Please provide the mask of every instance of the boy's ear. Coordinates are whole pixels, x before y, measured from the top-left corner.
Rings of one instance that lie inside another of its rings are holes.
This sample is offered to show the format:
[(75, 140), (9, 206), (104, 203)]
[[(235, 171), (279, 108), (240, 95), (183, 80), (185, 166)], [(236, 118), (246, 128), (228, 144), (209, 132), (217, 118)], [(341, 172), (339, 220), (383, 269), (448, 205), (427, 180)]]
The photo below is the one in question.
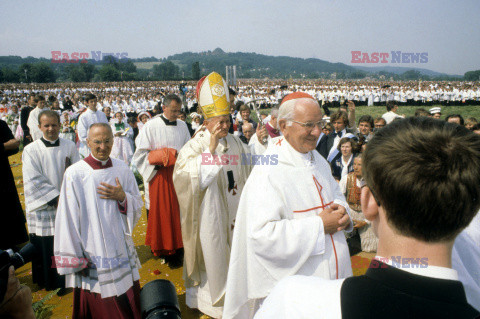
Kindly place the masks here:
[(363, 188), (362, 186), (361, 197), (361, 208), (364, 215), (367, 220), (372, 221), (378, 216), (379, 210), (379, 206), (376, 200), (368, 186), (364, 186)]

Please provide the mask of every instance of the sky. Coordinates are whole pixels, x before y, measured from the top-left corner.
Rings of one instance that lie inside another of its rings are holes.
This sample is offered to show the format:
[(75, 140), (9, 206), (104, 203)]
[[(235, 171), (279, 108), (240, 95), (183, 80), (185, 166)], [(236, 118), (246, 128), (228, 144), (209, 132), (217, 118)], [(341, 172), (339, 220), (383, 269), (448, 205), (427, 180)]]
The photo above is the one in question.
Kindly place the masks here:
[[(226, 52), (253, 52), (267, 55), (322, 59), (331, 62), (341, 62), (349, 65), (419, 67), (450, 74), (463, 74), (468, 71), (480, 69), (480, 0), (437, 1), (343, 0), (240, 0), (187, 0), (167, 1), (125, 0), (41, 1), (0, 1), (0, 56), (11, 55), (52, 58), (52, 50), (69, 53), (99, 51), (111, 53), (127, 53), (129, 58), (151, 57), (163, 58), (177, 53), (209, 51), (219, 47)], [(392, 63), (392, 50), (404, 53), (427, 53), (427, 60), (423, 63)], [(390, 53), (386, 63), (352, 63), (352, 51), (361, 51), (360, 60), (365, 62), (364, 53), (370, 59), (373, 53)]]

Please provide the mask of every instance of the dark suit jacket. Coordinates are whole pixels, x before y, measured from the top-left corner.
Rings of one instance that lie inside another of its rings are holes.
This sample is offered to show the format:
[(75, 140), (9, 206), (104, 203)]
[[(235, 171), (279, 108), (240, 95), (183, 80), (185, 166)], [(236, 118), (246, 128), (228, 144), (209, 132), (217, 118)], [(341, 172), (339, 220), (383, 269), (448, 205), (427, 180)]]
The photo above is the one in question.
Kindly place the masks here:
[[(321, 139), (316, 148), (319, 153), (326, 159), (327, 159), (329, 153), (334, 143), (335, 136), (334, 135), (334, 131), (327, 136), (324, 135)], [(352, 130), (348, 128), (346, 130), (347, 133), (351, 133), (354, 134), (353, 130)]]
[(356, 318), (403, 318), (478, 318), (480, 313), (468, 304), (462, 283), (458, 281), (432, 278), (413, 274), (374, 260), (364, 276), (346, 278), (341, 288), (341, 307), (343, 319)]
[[(335, 179), (340, 180), (341, 180), (342, 176), (343, 165), (342, 158), (342, 154), (339, 152), (336, 157), (334, 157), (330, 164), (332, 171), (332, 175)], [(350, 162), (348, 166), (348, 173), (353, 172), (353, 166), (355, 155), (354, 156)]]
[(318, 144), (317, 145), (316, 150), (322, 155), (326, 160), (328, 155), (327, 148), (327, 139), (328, 139), (327, 135), (323, 135), (320, 140)]
[(29, 143), (25, 143), (27, 135), (28, 136), (30, 136), (30, 131), (27, 125), (27, 123), (30, 113), (33, 108), (27, 105), (23, 107), (22, 108), (20, 112), (20, 124), (24, 134), (24, 146), (25, 146)]
[[(327, 137), (327, 143), (326, 147), (327, 149), (327, 153), (325, 157), (325, 158), (328, 157), (328, 154), (334, 143), (335, 137), (334, 132), (331, 132)], [(349, 133), (354, 134), (354, 131), (352, 129), (346, 128), (346, 133)], [(343, 135), (342, 137), (344, 137)]]

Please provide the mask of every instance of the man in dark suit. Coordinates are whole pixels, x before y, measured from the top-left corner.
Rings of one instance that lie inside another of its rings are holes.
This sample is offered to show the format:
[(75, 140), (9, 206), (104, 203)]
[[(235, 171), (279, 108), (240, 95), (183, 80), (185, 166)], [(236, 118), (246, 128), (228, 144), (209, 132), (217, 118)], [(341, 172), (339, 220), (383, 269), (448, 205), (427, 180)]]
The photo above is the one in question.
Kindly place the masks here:
[[(319, 153), (326, 159), (330, 162), (338, 153), (337, 146), (340, 139), (344, 137), (348, 137), (355, 138), (354, 134), (354, 130), (347, 127), (349, 122), (347, 113), (338, 111), (332, 114), (330, 118), (330, 122), (334, 129), (326, 138), (322, 137), (316, 148)], [(353, 103), (351, 100), (347, 103)]]
[[(365, 275), (341, 280), (330, 281), (312, 277), (296, 276), (285, 279), (275, 287), (258, 312), (256, 318), (478, 318), (480, 313), (467, 303), (464, 287), (458, 279), (457, 271), (451, 268), (451, 252), (456, 237), (473, 219), (480, 207), (480, 138), (466, 129), (457, 125), (429, 118), (409, 118), (395, 121), (376, 133), (369, 143), (363, 155), (362, 169), (365, 182), (361, 196), (362, 211), (372, 226), (379, 239), (377, 255), (371, 263)], [(352, 262), (352, 267), (364, 267), (360, 259)]]
[(26, 105), (21, 109), (20, 114), (20, 124), (23, 131), (23, 145), (24, 147), (29, 144), (32, 140), (29, 127), (27, 126), (27, 122), (31, 111), (36, 107), (35, 96), (35, 94), (30, 94), (28, 100), (28, 105)]

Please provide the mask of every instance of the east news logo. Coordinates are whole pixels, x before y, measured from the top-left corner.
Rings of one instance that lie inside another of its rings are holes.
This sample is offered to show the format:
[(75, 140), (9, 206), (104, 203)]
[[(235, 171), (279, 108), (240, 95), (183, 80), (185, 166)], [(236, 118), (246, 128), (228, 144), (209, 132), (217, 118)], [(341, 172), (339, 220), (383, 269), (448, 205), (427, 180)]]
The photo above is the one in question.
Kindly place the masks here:
[(359, 51), (351, 51), (352, 57), (351, 63), (401, 63), (428, 63), (428, 52), (414, 53), (398, 51), (384, 52), (375, 52), (371, 53)]

